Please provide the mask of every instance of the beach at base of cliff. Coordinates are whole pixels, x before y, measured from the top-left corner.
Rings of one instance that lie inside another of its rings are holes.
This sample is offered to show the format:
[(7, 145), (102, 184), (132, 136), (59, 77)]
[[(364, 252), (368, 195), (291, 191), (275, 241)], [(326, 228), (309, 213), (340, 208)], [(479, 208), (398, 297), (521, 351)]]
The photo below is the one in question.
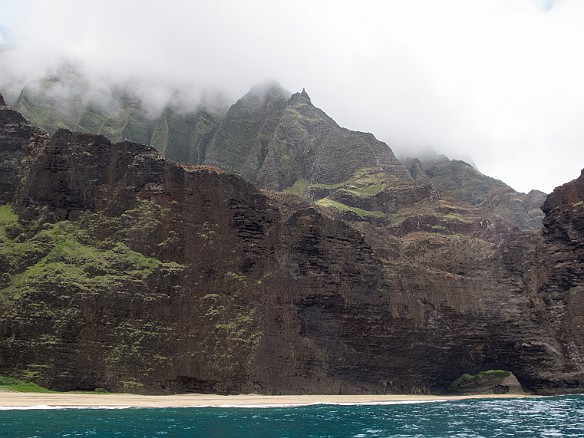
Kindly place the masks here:
[(0, 392), (0, 408), (37, 408), (41, 409), (54, 408), (131, 408), (216, 407), (273, 407), (302, 406), (318, 404), (337, 404), (341, 405), (414, 403), (448, 401), (475, 398), (510, 398), (527, 397), (524, 395), (499, 395), (489, 394), (462, 396), (421, 395), (281, 395), (271, 396), (252, 394), (232, 395), (196, 394), (159, 395), (159, 396), (118, 393), (99, 394), (85, 393), (34, 393)]

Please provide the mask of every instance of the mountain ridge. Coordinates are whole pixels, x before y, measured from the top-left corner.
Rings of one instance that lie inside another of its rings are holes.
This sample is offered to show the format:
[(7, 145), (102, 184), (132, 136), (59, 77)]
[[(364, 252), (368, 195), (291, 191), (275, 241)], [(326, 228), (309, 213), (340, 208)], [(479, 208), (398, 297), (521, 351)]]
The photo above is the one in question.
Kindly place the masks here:
[[(292, 94), (272, 80), (256, 85), (224, 114), (194, 105), (177, 110), (170, 103), (156, 119), (145, 122), (146, 114), (136, 99), (119, 114), (93, 129), (93, 133), (102, 133), (115, 142), (126, 138), (156, 147), (166, 157), (177, 161), (217, 166), (239, 174), (261, 188), (288, 192), (344, 213), (346, 219), (396, 222), (391, 217), (409, 216), (414, 206), (406, 204), (407, 199), (421, 201), (425, 192), (425, 216), (414, 221), (426, 224), (422, 228), (455, 232), (461, 226), (435, 204), (439, 197), (455, 206), (463, 216), (469, 211), (473, 222), (501, 223), (502, 228), (538, 229), (541, 225), (542, 212), (534, 205), (545, 200), (542, 193), (520, 194), (509, 187), (455, 161), (434, 160), (434, 165), (429, 160), (400, 162), (388, 146), (370, 134), (343, 129), (323, 111), (314, 106), (306, 90)], [(54, 109), (45, 117), (40, 109), (41, 115), (32, 114), (31, 121), (55, 120)], [(406, 224), (394, 232), (402, 234), (413, 229), (411, 224)], [(116, 126), (127, 127), (117, 133), (106, 130)], [(422, 176), (426, 171), (437, 172), (437, 177)], [(81, 131), (92, 131), (86, 123)], [(459, 177), (448, 176), (449, 171), (455, 172)], [(33, 108), (46, 106), (40, 98), (40, 104)], [(24, 90), (20, 98), (31, 93)], [(397, 206), (404, 207), (401, 215)], [(480, 208), (489, 204), (487, 211)]]

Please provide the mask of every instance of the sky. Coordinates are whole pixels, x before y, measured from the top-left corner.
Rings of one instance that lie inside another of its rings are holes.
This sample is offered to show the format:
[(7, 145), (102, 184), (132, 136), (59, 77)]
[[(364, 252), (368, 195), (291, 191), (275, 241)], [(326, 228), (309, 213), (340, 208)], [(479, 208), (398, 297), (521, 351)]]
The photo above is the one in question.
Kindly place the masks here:
[(0, 91), (10, 100), (17, 90), (68, 63), (80, 67), (98, 93), (111, 84), (133, 83), (153, 106), (165, 100), (177, 87), (193, 91), (193, 97), (207, 90), (220, 90), (234, 101), (260, 81), (276, 80), (292, 93), (306, 88), (313, 103), (346, 128), (374, 133), (400, 156), (413, 156), (430, 151), (471, 162), (483, 173), (501, 180), (523, 193), (535, 188), (550, 193), (555, 187), (579, 176), (584, 162), (584, 0), (244, 0), (171, 0), (1, 0), (0, 5)]

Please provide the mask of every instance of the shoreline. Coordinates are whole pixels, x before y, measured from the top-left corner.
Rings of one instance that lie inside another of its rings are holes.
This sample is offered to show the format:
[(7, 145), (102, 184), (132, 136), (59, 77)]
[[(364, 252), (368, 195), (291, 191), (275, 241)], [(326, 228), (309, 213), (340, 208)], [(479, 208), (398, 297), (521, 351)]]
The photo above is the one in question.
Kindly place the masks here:
[(355, 405), (364, 404), (397, 404), (454, 401), (459, 400), (489, 398), (515, 398), (538, 397), (533, 395), (515, 394), (498, 395), (494, 394), (449, 396), (429, 395), (288, 395), (271, 396), (252, 394), (233, 395), (195, 394), (160, 395), (156, 396), (119, 393), (98, 394), (76, 393), (28, 393), (0, 391), (0, 408), (31, 409), (74, 408), (160, 408), (205, 407), (290, 407), (323, 404)]

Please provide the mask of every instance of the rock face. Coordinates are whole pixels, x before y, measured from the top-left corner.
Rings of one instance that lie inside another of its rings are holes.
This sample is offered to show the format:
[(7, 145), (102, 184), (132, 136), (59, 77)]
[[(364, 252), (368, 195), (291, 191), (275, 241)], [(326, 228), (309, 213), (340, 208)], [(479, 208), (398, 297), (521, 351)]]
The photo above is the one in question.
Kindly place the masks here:
[(19, 182), (19, 175), (22, 171), (22, 167), (21, 163), (29, 150), (37, 142), (42, 142), (46, 136), (43, 132), (31, 125), (18, 113), (4, 105), (3, 99), (0, 94), (0, 118), (2, 125), (0, 132), (0, 143), (2, 147), (0, 150), (0, 204), (5, 204), (13, 201)]
[(448, 234), (414, 230), (400, 237), (371, 221), (346, 221), (333, 211), (282, 193), (261, 192), (242, 178), (211, 167), (180, 164), (163, 159), (155, 149), (128, 142), (113, 144), (104, 137), (60, 130), (50, 137), (32, 127), (9, 107), (0, 108), (0, 161), (10, 176), (3, 185), (0, 224), (0, 373), (29, 378), (55, 389), (95, 389), (155, 393), (179, 392), (340, 393), (418, 393), (443, 391), (462, 373), (494, 369), (511, 370), (525, 389), (542, 393), (582, 392), (584, 388), (582, 234), (583, 177), (556, 190), (545, 202), (544, 233), (512, 231), (497, 242), (470, 234)]
[(584, 348), (584, 342), (581, 331), (584, 323), (582, 312), (584, 308), (584, 287), (582, 280), (584, 271), (584, 170), (579, 178), (555, 189), (547, 198), (542, 207), (545, 214), (543, 232), (545, 245), (540, 258), (545, 261), (546, 269), (538, 277), (545, 302), (550, 306), (549, 317), (553, 323), (556, 338), (562, 343), (563, 349), (557, 352), (571, 358), (578, 365), (572, 370), (573, 376), (567, 376), (563, 383), (567, 386), (577, 386), (581, 384), (581, 374), (584, 367), (580, 358)]
[(293, 185), (297, 180), (320, 184), (333, 184), (347, 181), (359, 168), (375, 166), (386, 170), (397, 180), (412, 182), (408, 171), (395, 157), (389, 147), (369, 134), (351, 131), (340, 127), (322, 111), (312, 104), (306, 91), (292, 95), (274, 82), (260, 83), (225, 112), (218, 97), (199, 103), (190, 102), (186, 107), (178, 105), (172, 100), (158, 117), (149, 115), (139, 99), (128, 90), (118, 90), (115, 99), (116, 111), (102, 109), (90, 100), (85, 100), (76, 87), (68, 93), (58, 92), (82, 80), (76, 73), (71, 80), (71, 71), (62, 78), (51, 78), (38, 85), (38, 90), (24, 89), (14, 106), (35, 124), (52, 133), (61, 128), (104, 135), (113, 142), (128, 140), (154, 146), (167, 158), (185, 163), (212, 165), (241, 175), (249, 181), (263, 188), (282, 190)]
[[(161, 391), (267, 392), (310, 391), (302, 375), (305, 364), (295, 363), (296, 354), (315, 356), (325, 354), (309, 340), (294, 346), (301, 328), (293, 309), (298, 298), (312, 292), (312, 288), (346, 293), (358, 289), (363, 295), (376, 281), (376, 260), (360, 234), (342, 222), (331, 219), (293, 198), (276, 204), (240, 178), (209, 168), (190, 168), (165, 161), (156, 151), (131, 143), (113, 145), (103, 137), (60, 131), (36, 149), (14, 205), (17, 212), (29, 221), (50, 220), (39, 229), (26, 227), (35, 256), (26, 253), (19, 240), (6, 237), (5, 272), (0, 329), (2, 340), (0, 367), (5, 371), (29, 370), (43, 383), (58, 389), (102, 386), (118, 390)], [(325, 381), (311, 391), (325, 390), (337, 378), (325, 376)], [(22, 234), (17, 222), (7, 225), (9, 235)], [(296, 370), (282, 377), (281, 369), (287, 361)], [(313, 271), (326, 277), (316, 283), (311, 281)], [(345, 278), (342, 284), (328, 284), (331, 278)]]
[(546, 196), (542, 192), (518, 193), (503, 183), (483, 175), (467, 163), (444, 158), (397, 160), (388, 146), (371, 135), (342, 128), (312, 103), (306, 91), (292, 94), (273, 81), (258, 85), (228, 109), (220, 97), (204, 97), (198, 104), (177, 93), (159, 115), (153, 116), (146, 111), (141, 101), (129, 90), (116, 90), (114, 110), (107, 111), (83, 95), (78, 84), (84, 80), (74, 72), (64, 72), (61, 78), (48, 79), (36, 88), (23, 90), (15, 107), (34, 123), (52, 133), (61, 128), (104, 135), (112, 142), (127, 140), (152, 145), (165, 157), (178, 162), (216, 166), (239, 175), (261, 188), (288, 192), (343, 213), (344, 219), (354, 221), (372, 221), (385, 226), (396, 236), (419, 231), (449, 234), (469, 234), (499, 242), (510, 235), (515, 228), (539, 230), (543, 216), (539, 207)]
[(431, 184), (442, 199), (459, 204), (461, 207), (472, 208), (484, 215), (494, 214), (503, 220), (521, 229), (539, 230), (541, 228), (543, 215), (540, 208), (547, 194), (534, 190), (527, 194), (517, 192), (503, 182), (482, 174), (468, 163), (458, 160), (450, 160), (444, 156), (439, 155), (432, 157), (428, 157), (422, 160), (418, 159), (410, 159), (404, 160), (415, 180)]
[(398, 180), (411, 182), (411, 178), (405, 166), (397, 160), (387, 145), (375, 139), (372, 135), (348, 130), (340, 127), (322, 111), (314, 106), (305, 90), (291, 96), (276, 83), (259, 88), (254, 88), (234, 105), (230, 109), (221, 123), (205, 157), (204, 163), (217, 166), (240, 174), (250, 181), (262, 187), (281, 191), (301, 179), (315, 184), (333, 184), (347, 181), (360, 168), (374, 166), (387, 172)]
[(584, 235), (584, 172), (579, 178), (562, 186), (555, 189), (553, 193), (548, 196), (543, 205), (542, 208), (546, 216), (544, 220), (544, 233), (548, 241), (558, 241), (573, 246), (575, 251), (581, 249), (582, 238)]
[(197, 103), (183, 103), (187, 98), (179, 93), (175, 94), (168, 104), (159, 115), (154, 115), (147, 111), (144, 104), (130, 89), (115, 89), (109, 102), (83, 95), (89, 91), (74, 85), (83, 80), (76, 76), (73, 80), (66, 74), (64, 78), (49, 78), (35, 87), (23, 89), (13, 106), (33, 123), (51, 133), (55, 133), (59, 129), (68, 129), (79, 132), (105, 135), (110, 141), (117, 142), (128, 140), (155, 147), (168, 158), (177, 161), (200, 163), (199, 155), (204, 156), (205, 150), (226, 110), (220, 97), (214, 96)]
[(166, 158), (179, 162), (199, 164), (203, 161), (207, 148), (215, 133), (220, 119), (217, 114), (202, 107), (191, 111), (182, 111), (169, 105), (156, 121), (150, 141), (150, 145), (156, 148)]

